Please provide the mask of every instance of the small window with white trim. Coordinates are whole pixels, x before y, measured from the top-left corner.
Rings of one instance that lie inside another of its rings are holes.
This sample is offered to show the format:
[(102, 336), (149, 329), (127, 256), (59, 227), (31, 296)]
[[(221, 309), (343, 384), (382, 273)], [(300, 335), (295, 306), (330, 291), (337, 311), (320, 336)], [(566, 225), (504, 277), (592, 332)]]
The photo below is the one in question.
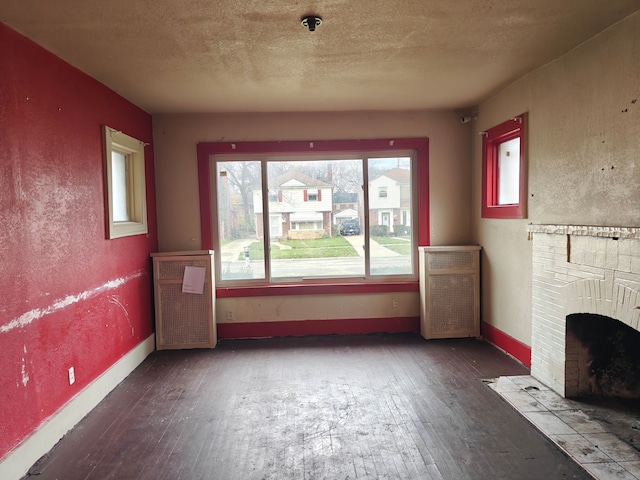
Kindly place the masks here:
[(104, 126), (104, 136), (105, 152), (104, 157), (106, 177), (107, 225), (107, 238), (116, 238), (147, 233), (146, 190), (144, 156), (144, 142), (134, 138), (108, 126)]
[(526, 218), (526, 191), (527, 181), (525, 155), (526, 135), (526, 121), (527, 117), (526, 113), (504, 122), (483, 133), (483, 143), (482, 218)]

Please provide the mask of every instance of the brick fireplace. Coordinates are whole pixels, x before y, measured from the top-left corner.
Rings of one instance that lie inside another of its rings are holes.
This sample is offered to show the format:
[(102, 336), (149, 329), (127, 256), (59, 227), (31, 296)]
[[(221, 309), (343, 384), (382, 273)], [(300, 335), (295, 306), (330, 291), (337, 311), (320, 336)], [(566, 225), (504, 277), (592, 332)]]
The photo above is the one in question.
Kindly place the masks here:
[(577, 341), (574, 334), (567, 335), (567, 317), (571, 315), (572, 321), (584, 314), (616, 320), (636, 331), (640, 330), (640, 228), (555, 225), (531, 225), (526, 228), (532, 241), (533, 270), (532, 289), (532, 306), (531, 375), (561, 395), (571, 397), (583, 394), (589, 379), (585, 377), (584, 358), (584, 346)]

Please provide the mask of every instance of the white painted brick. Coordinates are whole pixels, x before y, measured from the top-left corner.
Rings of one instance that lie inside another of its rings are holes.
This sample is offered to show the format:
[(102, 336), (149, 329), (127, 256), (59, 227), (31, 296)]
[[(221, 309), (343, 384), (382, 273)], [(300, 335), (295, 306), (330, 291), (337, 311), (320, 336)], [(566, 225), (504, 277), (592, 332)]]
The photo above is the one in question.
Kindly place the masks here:
[(596, 265), (595, 260), (596, 262), (596, 252), (592, 250), (588, 251), (584, 251), (584, 261), (583, 265), (587, 266), (591, 266)]
[(617, 269), (618, 265), (618, 257), (617, 252), (614, 254), (607, 252), (606, 257), (605, 264), (605, 268), (613, 270)]
[(640, 330), (640, 306), (636, 306), (633, 310), (631, 322), (631, 327), (637, 330)]
[(630, 268), (630, 272), (636, 272), (636, 273), (640, 272), (640, 256), (631, 255), (631, 259), (630, 261), (631, 265)]
[(575, 250), (572, 248), (571, 252), (570, 261), (571, 263), (578, 264), (584, 264), (585, 262), (584, 250)]
[[(533, 237), (532, 282), (532, 375), (563, 396), (566, 390), (576, 391), (579, 386), (578, 352), (572, 345), (566, 345), (566, 314), (592, 312), (621, 319), (636, 329), (640, 328), (640, 309), (635, 308), (640, 300), (640, 241), (636, 238), (622, 238), (618, 241), (604, 237), (588, 236), (592, 229), (595, 235), (607, 231), (607, 227), (571, 227), (576, 235), (534, 233)], [(567, 242), (569, 238), (571, 249), (571, 260), (567, 262)]]
[(572, 268), (569, 269), (567, 273), (569, 275), (575, 276), (579, 278), (603, 277), (605, 273), (605, 269), (602, 267), (593, 266), (589, 265), (579, 265), (571, 264)]
[(624, 287), (624, 294), (621, 314), (619, 319), (629, 326), (631, 324), (632, 310), (632, 302), (635, 307), (635, 300), (634, 295), (632, 290)]
[(633, 271), (631, 269), (632, 259), (631, 255), (625, 255), (619, 254), (617, 260), (617, 264), (616, 269), (623, 272), (629, 272)]
[(603, 301), (606, 297), (604, 291), (604, 286), (605, 288), (604, 281), (602, 280), (595, 280), (594, 282), (596, 289), (596, 296), (599, 301)]
[(620, 239), (618, 242), (618, 254), (621, 255), (625, 255), (632, 256), (632, 246), (634, 242), (637, 243), (639, 242), (637, 240), (627, 239)]
[(640, 275), (637, 273), (628, 272), (616, 271), (613, 276), (614, 280), (615, 281), (626, 286), (635, 290), (640, 290)]

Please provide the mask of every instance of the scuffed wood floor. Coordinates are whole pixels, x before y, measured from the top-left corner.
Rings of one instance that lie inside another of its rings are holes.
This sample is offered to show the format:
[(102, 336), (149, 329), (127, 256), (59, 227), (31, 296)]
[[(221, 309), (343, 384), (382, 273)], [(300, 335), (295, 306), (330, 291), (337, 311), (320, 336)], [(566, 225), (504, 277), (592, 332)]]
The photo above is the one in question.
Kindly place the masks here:
[(475, 339), (426, 341), (417, 335), (328, 336), (231, 341), (222, 341), (215, 350), (155, 352), (29, 472), (39, 479), (81, 480), (236, 479), (240, 480), (463, 479), (587, 479), (591, 478), (483, 383), (483, 379), (506, 375), (528, 374), (528, 370), (486, 343)]

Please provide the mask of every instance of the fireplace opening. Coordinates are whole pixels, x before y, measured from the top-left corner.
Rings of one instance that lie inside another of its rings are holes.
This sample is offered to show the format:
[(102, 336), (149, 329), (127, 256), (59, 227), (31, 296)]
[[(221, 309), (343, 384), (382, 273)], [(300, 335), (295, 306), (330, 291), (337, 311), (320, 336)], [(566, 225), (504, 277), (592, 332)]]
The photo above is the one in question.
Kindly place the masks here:
[(592, 314), (574, 314), (567, 316), (565, 377), (567, 397), (587, 397), (592, 396), (640, 399), (640, 332), (617, 320), (604, 316)]

